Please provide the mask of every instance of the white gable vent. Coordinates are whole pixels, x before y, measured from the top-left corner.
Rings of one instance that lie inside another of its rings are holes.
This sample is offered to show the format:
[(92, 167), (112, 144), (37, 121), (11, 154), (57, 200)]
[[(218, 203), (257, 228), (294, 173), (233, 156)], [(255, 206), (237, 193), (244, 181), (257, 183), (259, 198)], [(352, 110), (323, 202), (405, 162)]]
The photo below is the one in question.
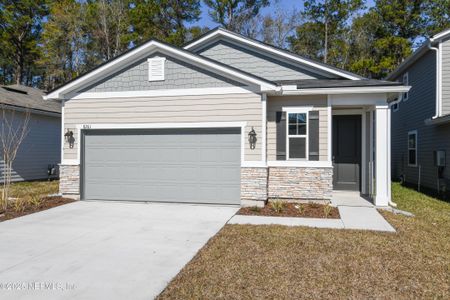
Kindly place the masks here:
[(163, 57), (154, 57), (148, 59), (149, 77), (149, 81), (163, 81), (165, 76), (165, 71), (164, 73), (165, 67), (165, 60), (167, 60)]

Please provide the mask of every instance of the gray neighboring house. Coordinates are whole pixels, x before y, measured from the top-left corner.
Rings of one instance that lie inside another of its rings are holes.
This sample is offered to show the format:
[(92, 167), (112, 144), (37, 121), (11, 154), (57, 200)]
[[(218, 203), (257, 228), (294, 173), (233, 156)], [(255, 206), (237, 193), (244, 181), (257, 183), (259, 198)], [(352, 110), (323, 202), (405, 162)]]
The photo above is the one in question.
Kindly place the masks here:
[[(15, 162), (13, 164), (13, 181), (24, 181), (42, 179), (48, 178), (48, 169), (49, 165), (53, 165), (57, 171), (61, 156), (61, 106), (59, 102), (53, 101), (46, 101), (41, 98), (44, 94), (42, 90), (20, 85), (10, 85), (6, 86), (0, 86), (0, 108), (4, 110), (6, 114), (10, 114), (8, 118), (14, 120), (19, 124), (23, 124), (24, 112), (29, 110), (30, 114), (26, 138), (20, 146)], [(0, 183), (3, 179), (4, 164), (3, 157), (3, 149), (0, 143)], [(14, 118), (10, 117), (12, 112), (14, 112)], [(2, 115), (0, 112), (0, 119)]]
[(60, 171), (60, 192), (66, 196), (83, 199), (121, 200), (248, 205), (262, 205), (269, 199), (312, 200), (326, 201), (331, 199), (334, 190), (349, 190), (369, 196), (377, 206), (388, 206), (391, 200), (390, 155), (390, 112), (388, 104), (410, 88), (401, 83), (366, 79), (354, 74), (239, 35), (218, 27), (181, 48), (154, 40), (132, 49), (89, 72), (48, 93), (44, 98), (61, 101), (64, 133), (61, 137), (63, 149)]
[(450, 144), (450, 29), (433, 36), (427, 41), (399, 66), (388, 78), (390, 80), (401, 81), (411, 86), (411, 90), (400, 97), (396, 103), (391, 104), (392, 116), (392, 178), (403, 180), (408, 183), (448, 194), (450, 190), (450, 170), (449, 166)]

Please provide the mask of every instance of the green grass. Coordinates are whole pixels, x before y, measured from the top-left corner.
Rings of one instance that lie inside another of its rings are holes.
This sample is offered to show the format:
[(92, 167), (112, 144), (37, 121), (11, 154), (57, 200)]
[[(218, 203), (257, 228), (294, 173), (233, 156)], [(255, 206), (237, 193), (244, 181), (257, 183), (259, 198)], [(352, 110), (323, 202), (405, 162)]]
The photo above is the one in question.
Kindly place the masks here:
[(158, 298), (163, 299), (349, 299), (450, 299), (450, 204), (419, 193), (395, 183), (393, 187), (393, 199), (401, 209), (415, 213), (415, 218), (382, 211), (385, 217), (397, 230), (397, 234), (363, 231), (320, 229), (300, 227), (235, 225), (226, 225), (174, 279)]

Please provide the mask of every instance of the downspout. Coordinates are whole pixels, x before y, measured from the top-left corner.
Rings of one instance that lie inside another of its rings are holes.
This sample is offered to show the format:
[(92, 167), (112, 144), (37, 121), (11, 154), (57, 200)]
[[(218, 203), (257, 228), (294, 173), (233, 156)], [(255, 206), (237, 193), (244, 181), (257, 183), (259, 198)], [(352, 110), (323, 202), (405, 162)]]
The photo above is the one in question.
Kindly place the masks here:
[(435, 115), (431, 119), (435, 119), (439, 117), (441, 112), (440, 113), (441, 93), (440, 86), (441, 88), (440, 81), (441, 81), (440, 74), (440, 61), (439, 48), (431, 46), (432, 39), (430, 39), (430, 43), (428, 44), (428, 48), (431, 50), (436, 51), (436, 100)]

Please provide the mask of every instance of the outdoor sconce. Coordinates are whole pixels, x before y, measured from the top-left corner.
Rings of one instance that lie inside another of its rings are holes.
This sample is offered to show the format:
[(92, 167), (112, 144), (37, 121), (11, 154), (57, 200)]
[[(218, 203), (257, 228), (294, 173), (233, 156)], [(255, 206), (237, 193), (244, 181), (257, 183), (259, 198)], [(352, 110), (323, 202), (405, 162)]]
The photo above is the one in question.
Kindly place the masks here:
[(257, 135), (253, 127), (252, 126), (252, 130), (249, 132), (248, 137), (249, 135), (248, 140), (250, 145), (250, 149), (255, 149), (256, 141), (257, 141), (257, 137), (256, 137)]
[(64, 133), (65, 140), (68, 144), (69, 142), (69, 148), (73, 148), (75, 140), (75, 138), (73, 136), (73, 131), (70, 131), (69, 128), (65, 134)]

